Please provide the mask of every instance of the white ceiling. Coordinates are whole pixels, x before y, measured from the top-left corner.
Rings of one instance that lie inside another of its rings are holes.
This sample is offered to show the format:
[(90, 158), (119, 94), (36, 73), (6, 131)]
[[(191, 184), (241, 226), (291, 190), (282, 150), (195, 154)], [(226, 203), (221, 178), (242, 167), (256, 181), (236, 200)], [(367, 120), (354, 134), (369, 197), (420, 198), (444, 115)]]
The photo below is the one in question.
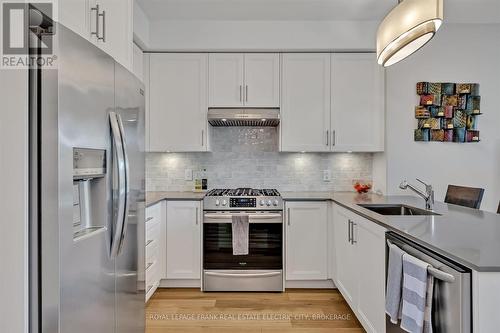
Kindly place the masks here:
[[(286, 20), (381, 20), (396, 4), (398, 0), (136, 0), (151, 20)], [(445, 0), (445, 18), (453, 22), (476, 23), (500, 23), (500, 0)]]

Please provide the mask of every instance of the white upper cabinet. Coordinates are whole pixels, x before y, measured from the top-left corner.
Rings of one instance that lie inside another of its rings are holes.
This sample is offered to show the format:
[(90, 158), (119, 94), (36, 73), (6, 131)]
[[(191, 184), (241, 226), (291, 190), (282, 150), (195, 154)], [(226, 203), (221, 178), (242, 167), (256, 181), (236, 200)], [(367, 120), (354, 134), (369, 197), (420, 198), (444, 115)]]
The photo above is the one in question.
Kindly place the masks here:
[(210, 79), (209, 90), (209, 107), (279, 107), (279, 54), (265, 54), (253, 53), (249, 54), (227, 53), (215, 53), (209, 55), (209, 75)]
[(245, 68), (244, 75), (245, 85), (244, 98), (245, 96), (244, 104), (248, 107), (279, 107), (280, 103), (279, 102), (280, 95), (279, 91), (280, 85), (280, 58), (279, 54), (266, 54), (250, 53), (245, 55)]
[(210, 82), (209, 87), (210, 91), (209, 95), (211, 99), (209, 103), (211, 107), (235, 107), (242, 106), (244, 102), (243, 96), (244, 84), (244, 55), (235, 53), (227, 54), (221, 53), (209, 54), (209, 72)]
[(283, 54), (282, 59), (281, 124), (281, 151), (299, 151), (322, 152), (330, 151), (330, 53), (308, 53), (304, 54), (296, 53), (294, 54)]
[(331, 128), (333, 136), (332, 141), (332, 150), (340, 152), (351, 151), (365, 152), (384, 151), (384, 69), (377, 64), (375, 54), (371, 53), (334, 53), (332, 57), (332, 92), (331, 96), (332, 114), (332, 121)]
[(58, 6), (59, 11), (58, 16), (59, 22), (84, 38), (92, 42), (111, 56), (118, 62), (131, 71), (132, 71), (133, 41), (133, 0), (61, 0)]
[(63, 0), (58, 2), (58, 16), (59, 22), (68, 28), (87, 39), (90, 37), (89, 26), (90, 15), (89, 0)]
[(327, 245), (328, 203), (324, 201), (322, 202), (286, 202), (286, 209), (286, 280), (326, 280), (328, 276)]
[(207, 126), (208, 58), (208, 54), (195, 54), (170, 53), (166, 54), (150, 54), (149, 83), (150, 90), (149, 95), (149, 152), (200, 152), (207, 151)]
[(101, 15), (99, 21), (102, 39), (99, 39), (97, 45), (113, 57), (118, 62), (130, 70), (132, 69), (133, 45), (133, 0), (97, 0), (100, 5)]
[(133, 72), (140, 80), (144, 82), (144, 57), (143, 52), (134, 42), (133, 47), (133, 57), (132, 66)]
[(297, 151), (320, 152), (330, 151), (339, 152), (351, 151), (356, 152), (372, 152), (384, 150), (384, 69), (377, 65), (374, 53), (349, 53), (313, 54), (283, 54), (282, 71), (281, 111), (282, 115), (281, 134), (281, 151)]

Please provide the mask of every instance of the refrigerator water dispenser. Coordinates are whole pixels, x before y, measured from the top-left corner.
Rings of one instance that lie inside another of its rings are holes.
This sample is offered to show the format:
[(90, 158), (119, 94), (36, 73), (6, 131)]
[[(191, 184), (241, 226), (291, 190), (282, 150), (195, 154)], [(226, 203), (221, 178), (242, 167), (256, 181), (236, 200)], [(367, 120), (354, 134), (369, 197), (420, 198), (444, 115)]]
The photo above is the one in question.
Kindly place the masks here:
[(106, 150), (83, 148), (73, 148), (73, 237), (75, 241), (87, 237), (96, 232), (105, 231), (105, 220), (99, 216), (95, 216), (96, 209), (93, 209), (94, 206), (99, 205), (100, 197), (105, 196), (106, 186), (105, 180), (106, 172)]

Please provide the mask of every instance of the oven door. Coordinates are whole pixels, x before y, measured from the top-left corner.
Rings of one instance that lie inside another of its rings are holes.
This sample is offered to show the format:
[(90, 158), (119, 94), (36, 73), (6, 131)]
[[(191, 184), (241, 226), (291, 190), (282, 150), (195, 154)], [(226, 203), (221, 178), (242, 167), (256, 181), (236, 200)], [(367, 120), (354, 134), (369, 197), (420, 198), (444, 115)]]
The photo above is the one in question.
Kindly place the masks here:
[[(282, 270), (283, 266), (283, 217), (281, 212), (257, 212), (241, 213), (205, 212), (203, 223), (203, 266), (205, 270)], [(249, 217), (249, 255), (233, 255), (232, 242), (232, 216), (235, 215), (245, 215)]]

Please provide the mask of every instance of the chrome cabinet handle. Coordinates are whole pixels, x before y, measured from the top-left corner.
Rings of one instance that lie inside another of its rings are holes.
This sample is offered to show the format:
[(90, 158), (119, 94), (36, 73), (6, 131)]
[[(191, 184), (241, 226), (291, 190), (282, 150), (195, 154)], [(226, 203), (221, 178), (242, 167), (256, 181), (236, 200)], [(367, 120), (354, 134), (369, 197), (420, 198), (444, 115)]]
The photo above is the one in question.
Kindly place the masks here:
[(95, 11), (96, 26), (96, 30), (94, 31), (95, 32), (91, 31), (91, 36), (94, 35), (98, 38), (99, 38), (99, 4), (96, 4), (96, 6), (91, 8), (91, 12), (94, 11)]
[(245, 101), (248, 102), (248, 85), (246, 85), (245, 96)]
[(332, 146), (335, 146), (336, 144), (336, 131), (334, 130), (332, 130)]
[(204, 144), (204, 129), (202, 129), (201, 134), (201, 145), (203, 148)]
[(358, 225), (357, 224), (353, 222), (352, 221), (351, 226), (352, 232), (351, 230), (352, 237), (351, 244), (355, 244), (358, 242), (355, 240), (354, 233), (354, 227)]
[(104, 11), (98, 16), (102, 17), (103, 26), (102, 37), (99, 37), (98, 35), (98, 40), (101, 40), (102, 42), (106, 42), (106, 12)]
[(243, 92), (243, 88), (241, 84), (239, 87), (239, 95), (240, 93), (239, 97), (240, 95), (239, 99), (241, 103), (243, 101), (242, 96)]
[(151, 221), (154, 217), (148, 217), (145, 222), (147, 222)]
[(351, 220), (348, 220), (348, 242), (351, 243)]
[(196, 225), (200, 224), (199, 223), (199, 209), (200, 208), (196, 207)]
[(288, 208), (287, 211), (287, 223), (289, 227), (291, 225), (290, 216), (290, 208)]
[(329, 130), (326, 130), (326, 146), (329, 146)]
[(147, 240), (146, 245), (146, 247), (151, 244), (154, 240)]
[(242, 216), (247, 217), (250, 219), (256, 219), (254, 220), (265, 219), (280, 218), (283, 216), (279, 213), (271, 213), (267, 214), (261, 213), (237, 213), (233, 214), (223, 213), (206, 213), (205, 212), (204, 217), (208, 219), (232, 219), (233, 216)]

